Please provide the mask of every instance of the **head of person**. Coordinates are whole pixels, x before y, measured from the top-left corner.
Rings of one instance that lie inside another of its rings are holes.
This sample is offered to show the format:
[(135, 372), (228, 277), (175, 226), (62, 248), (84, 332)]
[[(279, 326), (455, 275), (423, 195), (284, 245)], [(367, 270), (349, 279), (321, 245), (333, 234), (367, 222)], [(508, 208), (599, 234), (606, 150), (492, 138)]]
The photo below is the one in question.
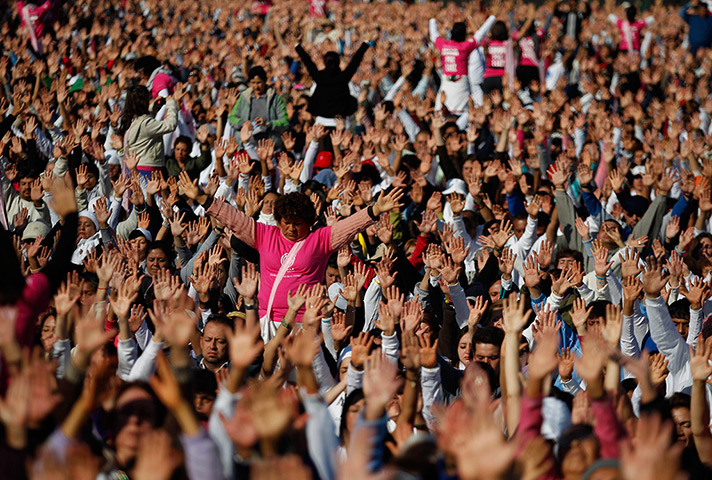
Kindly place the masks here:
[(524, 232), (526, 228), (528, 215), (526, 212), (521, 212), (515, 216), (513, 224), (513, 228), (514, 234), (517, 239), (520, 239)]
[(142, 263), (146, 258), (148, 245), (149, 246), (153, 239), (150, 232), (142, 228), (141, 229), (137, 228), (129, 234), (129, 240), (131, 244), (136, 250), (138, 254), (139, 260)]
[(563, 249), (557, 252), (554, 263), (557, 269), (562, 269), (567, 268), (576, 264), (577, 261), (581, 265), (583, 265), (583, 257), (582, 253), (576, 250), (570, 249)]
[(328, 72), (335, 73), (340, 72), (340, 59), (338, 53), (334, 51), (330, 51), (325, 53), (323, 57), (324, 63), (324, 70)]
[(694, 446), (694, 440), (691, 428), (691, 397), (684, 393), (677, 392), (670, 397), (668, 401), (675, 430), (675, 439), (686, 447), (690, 447)]
[[(610, 249), (617, 248), (617, 245), (613, 238), (614, 235), (622, 236), (622, 229), (620, 225), (617, 221), (611, 219), (606, 221), (602, 224), (598, 234), (597, 239), (601, 241), (605, 247)], [(627, 223), (629, 220), (637, 224), (638, 217), (630, 216), (625, 218)]]
[(341, 278), (337, 262), (337, 257), (338, 253), (334, 253), (329, 259), (326, 270), (325, 275), (325, 279), (326, 287), (329, 288), (333, 284), (341, 281)]
[(94, 273), (84, 271), (81, 275), (80, 292), (79, 303), (84, 306), (89, 307), (95, 303), (99, 282), (98, 276)]
[(490, 34), (492, 39), (496, 41), (506, 41), (509, 37), (508, 29), (504, 21), (498, 20), (493, 26)]
[(365, 397), (362, 389), (355, 389), (346, 396), (343, 407), (339, 429), (339, 438), (343, 446), (349, 441), (350, 435), (353, 432), (359, 417), (365, 405)]
[(146, 251), (146, 270), (149, 275), (154, 276), (158, 274), (161, 270), (170, 269), (171, 265), (171, 249), (164, 243), (155, 241), (148, 244)]
[(88, 239), (97, 233), (99, 229), (97, 220), (95, 214), (87, 210), (83, 210), (85, 211), (80, 212), (78, 216), (77, 239), (80, 240), (84, 239)]
[(214, 315), (209, 317), (200, 337), (200, 344), (203, 355), (203, 362), (206, 368), (214, 372), (218, 371), (229, 359), (228, 335), (233, 328), (233, 321), (228, 317)]
[(497, 375), (499, 375), (500, 357), (501, 346), (504, 339), (504, 333), (501, 329), (494, 327), (482, 327), (475, 330), (472, 341), (473, 351), (473, 358), (475, 361), (485, 363), (491, 366)]
[(37, 180), (38, 176), (33, 172), (29, 169), (25, 168), (19, 168), (18, 175), (18, 191), (19, 195), (23, 200), (27, 201), (31, 201), (31, 191), (33, 183)]
[(465, 22), (457, 22), (453, 24), (451, 35), (452, 40), (458, 42), (465, 42), (467, 35), (467, 28)]
[(128, 88), (126, 98), (125, 105), (122, 117), (121, 124), (123, 131), (126, 131), (130, 126), (132, 121), (138, 117), (149, 113), (150, 94), (147, 88), (143, 85), (135, 85)]
[(455, 367), (462, 365), (466, 367), (472, 360), (472, 338), (467, 330), (463, 330), (460, 334), (460, 337), (457, 344), (457, 361), (453, 362)]
[(55, 333), (56, 321), (56, 313), (54, 309), (50, 308), (40, 316), (38, 325), (39, 331), (39, 341), (45, 353), (50, 353), (53, 346), (56, 341)]
[(316, 219), (316, 212), (313, 203), (306, 194), (298, 192), (294, 192), (281, 196), (276, 200), (274, 208), (274, 217), (283, 236), (289, 241), (296, 242), (303, 239), (309, 234)]
[(591, 311), (586, 322), (586, 329), (588, 333), (596, 333), (600, 332), (602, 326), (605, 320), (606, 312), (606, 307), (609, 303), (605, 301), (600, 300), (593, 302), (586, 307), (591, 307)]
[(249, 70), (248, 75), (248, 84), (250, 88), (252, 88), (253, 93), (259, 96), (264, 95), (267, 90), (267, 75), (263, 67), (259, 66), (254, 66)]
[(691, 243), (692, 258), (700, 258), (704, 257), (708, 259), (712, 259), (712, 235), (706, 232), (699, 234)]
[(181, 135), (176, 140), (174, 146), (174, 157), (177, 162), (184, 164), (188, 159), (190, 153), (192, 149), (192, 142), (189, 137)]
[(562, 474), (564, 478), (581, 478), (585, 471), (600, 457), (600, 445), (592, 427), (586, 424), (574, 424), (563, 432), (559, 440), (558, 447), (558, 456), (560, 460)]
[(677, 331), (686, 342), (688, 336), (690, 320), (690, 302), (686, 299), (683, 298), (669, 305), (668, 309), (673, 323)]
[(115, 449), (117, 461), (120, 466), (130, 465), (135, 458), (144, 435), (162, 424), (165, 416), (165, 410), (148, 385), (137, 383), (129, 383), (121, 387), (117, 395), (113, 415), (113, 445)]
[(213, 407), (217, 392), (217, 382), (215, 374), (207, 370), (197, 369), (194, 371), (193, 386), (193, 404), (196, 415), (200, 421), (208, 421), (210, 417)]
[(630, 5), (626, 7), (625, 12), (627, 20), (632, 23), (634, 22), (637, 14), (637, 7), (634, 5)]
[(501, 285), (501, 279), (496, 279), (489, 288), (488, 291), (489, 299), (491, 302), (495, 302), (500, 299)]
[(274, 215), (274, 207), (276, 202), (278, 198), (277, 194), (273, 192), (269, 192), (263, 197), (262, 208), (261, 212), (266, 215)]

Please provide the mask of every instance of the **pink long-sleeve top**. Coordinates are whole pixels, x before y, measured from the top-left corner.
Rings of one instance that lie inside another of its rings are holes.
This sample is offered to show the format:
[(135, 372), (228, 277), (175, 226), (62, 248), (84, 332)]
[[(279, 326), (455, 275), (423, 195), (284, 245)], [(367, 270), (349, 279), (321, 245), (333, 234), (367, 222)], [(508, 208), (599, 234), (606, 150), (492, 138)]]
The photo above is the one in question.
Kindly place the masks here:
[[(321, 283), (324, 278), (327, 263), (331, 254), (350, 242), (355, 234), (374, 223), (367, 210), (365, 209), (329, 227), (324, 227), (313, 231), (307, 236), (304, 244), (297, 255), (293, 266), (289, 268), (279, 285), (273, 301), (271, 319), (280, 322), (288, 310), (287, 295), (289, 291), (295, 292), (301, 284), (312, 285)], [(220, 200), (214, 199), (206, 212), (231, 229), (234, 235), (259, 252), (261, 279), (258, 295), (259, 313), (261, 319), (266, 314), (271, 290), (282, 263), (295, 243), (286, 239), (278, 227), (255, 222), (255, 220)], [(303, 309), (298, 316), (299, 321), (303, 313)]]
[(639, 51), (641, 46), (640, 38), (642, 29), (647, 25), (646, 21), (641, 19), (631, 23), (626, 19), (618, 19), (616, 23), (621, 35), (621, 41), (620, 46), (621, 50), (630, 50)]
[[(596, 421), (594, 428), (594, 435), (598, 438), (600, 446), (599, 456), (603, 459), (619, 457), (619, 443), (624, 437), (624, 432), (616, 417), (615, 409), (608, 396), (601, 399), (592, 400), (591, 405)], [(543, 421), (542, 410), (543, 397), (532, 398), (524, 394), (521, 398), (520, 422), (516, 434), (518, 441), (518, 455), (522, 454), (526, 446), (532, 439), (540, 434)], [(550, 480), (562, 478), (556, 467), (556, 462), (552, 462), (552, 467), (539, 479)]]
[(466, 76), (468, 72), (468, 58), (471, 52), (479, 46), (474, 37), (463, 42), (459, 42), (451, 40), (446, 40), (439, 36), (435, 41), (435, 46), (439, 50), (441, 55), (443, 72), (445, 76), (452, 76), (457, 75), (462, 76)]

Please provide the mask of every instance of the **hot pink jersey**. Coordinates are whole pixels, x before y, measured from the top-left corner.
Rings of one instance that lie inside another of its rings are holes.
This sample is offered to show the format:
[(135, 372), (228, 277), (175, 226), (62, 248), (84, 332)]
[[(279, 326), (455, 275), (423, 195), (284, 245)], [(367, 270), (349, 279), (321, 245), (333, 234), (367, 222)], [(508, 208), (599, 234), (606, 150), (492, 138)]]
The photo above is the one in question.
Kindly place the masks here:
[(443, 72), (445, 76), (459, 75), (464, 76), (468, 74), (468, 58), (471, 52), (478, 47), (476, 40), (472, 38), (464, 42), (459, 42), (448, 40), (438, 37), (435, 42), (435, 46), (439, 49), (441, 55)]
[(507, 41), (489, 40), (486, 44), (486, 63), (484, 75), (484, 78), (499, 76), (504, 76), (506, 64)]
[[(537, 48), (537, 44), (534, 40), (533, 36), (530, 35), (519, 39), (518, 44), (520, 51), (519, 65), (528, 66), (532, 66), (539, 67), (539, 60)], [(544, 35), (543, 31), (540, 30), (535, 33), (539, 39), (539, 45), (543, 41)], [(517, 31), (514, 35), (515, 39), (519, 37), (519, 32)]]
[(620, 46), (621, 50), (629, 50), (640, 51), (640, 43), (641, 31), (647, 24), (643, 19), (631, 23), (627, 20), (619, 19), (616, 23), (621, 35), (621, 42)]

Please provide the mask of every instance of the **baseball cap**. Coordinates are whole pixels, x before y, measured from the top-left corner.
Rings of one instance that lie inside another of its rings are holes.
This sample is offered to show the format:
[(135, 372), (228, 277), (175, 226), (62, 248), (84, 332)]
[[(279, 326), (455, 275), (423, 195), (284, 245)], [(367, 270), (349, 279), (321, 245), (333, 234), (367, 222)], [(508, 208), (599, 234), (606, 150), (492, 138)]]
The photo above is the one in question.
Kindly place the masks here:
[(316, 168), (322, 168), (322, 169), (331, 167), (333, 160), (333, 153), (324, 151), (318, 154), (314, 166)]
[(28, 224), (25, 228), (22, 235), (21, 239), (24, 243), (24, 241), (31, 241), (35, 240), (38, 236), (46, 237), (50, 231), (50, 227), (46, 223), (42, 221), (33, 221)]

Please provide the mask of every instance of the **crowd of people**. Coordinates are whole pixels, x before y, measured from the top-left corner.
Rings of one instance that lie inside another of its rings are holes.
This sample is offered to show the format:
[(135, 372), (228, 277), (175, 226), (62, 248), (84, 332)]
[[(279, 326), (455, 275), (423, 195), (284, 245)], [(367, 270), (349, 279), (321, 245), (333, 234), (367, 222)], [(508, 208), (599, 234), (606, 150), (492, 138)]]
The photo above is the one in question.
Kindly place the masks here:
[(151, 480), (452, 478), (464, 480), (525, 479), (712, 479), (712, 94), (712, 14), (701, 0), (682, 6), (565, 0), (532, 4), (502, 0), (453, 3), (259, 0), (158, 1), (56, 0), (34, 3), (17, 0), (2, 16), (0, 127), (0, 478)]

